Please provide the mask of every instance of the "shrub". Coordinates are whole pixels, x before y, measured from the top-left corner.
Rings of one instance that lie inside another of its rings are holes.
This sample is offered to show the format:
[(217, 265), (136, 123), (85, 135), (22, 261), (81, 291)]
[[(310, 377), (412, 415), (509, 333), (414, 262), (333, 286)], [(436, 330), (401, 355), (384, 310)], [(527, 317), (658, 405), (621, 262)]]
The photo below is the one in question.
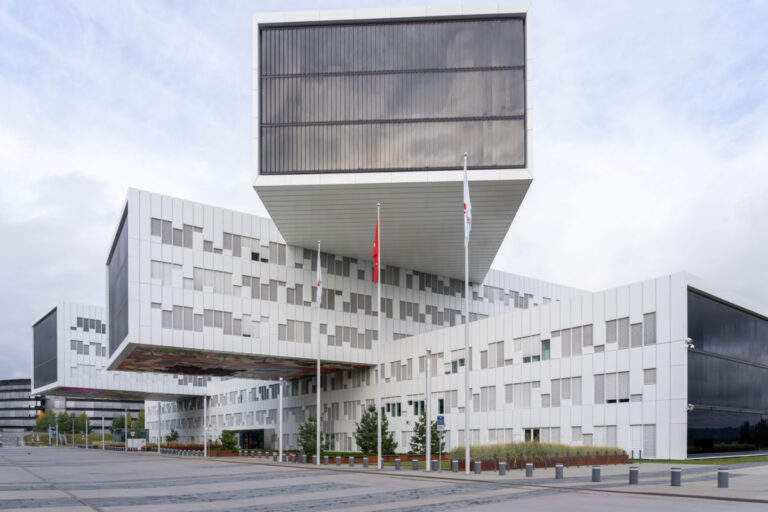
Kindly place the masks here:
[[(521, 442), (517, 443), (495, 444), (486, 445), (470, 446), (470, 455), (471, 459), (488, 460), (495, 458), (503, 459), (509, 456), (514, 458), (553, 457), (557, 454), (561, 457), (591, 454), (598, 455), (619, 453), (624, 455), (625, 451), (618, 448), (593, 446), (576, 446), (560, 444), (533, 442)], [(450, 451), (451, 458), (464, 460), (465, 447), (460, 446)]]
[(178, 440), (179, 436), (178, 432), (173, 429), (172, 429), (170, 433), (166, 435), (165, 440), (166, 442), (170, 443), (174, 442)]

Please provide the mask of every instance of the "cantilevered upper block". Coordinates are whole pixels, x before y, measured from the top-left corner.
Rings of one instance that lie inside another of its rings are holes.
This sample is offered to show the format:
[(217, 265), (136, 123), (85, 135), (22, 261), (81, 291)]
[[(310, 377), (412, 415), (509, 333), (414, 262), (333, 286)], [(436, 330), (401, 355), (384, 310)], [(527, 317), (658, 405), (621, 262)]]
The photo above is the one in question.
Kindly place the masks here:
[(469, 271), (472, 282), (482, 282), (530, 185), (529, 66), (527, 56), (528, 27), (525, 7), (493, 4), (482, 9), (451, 8), (266, 14), (254, 16), (254, 187), (287, 243), (301, 247), (314, 247), (318, 239), (329, 252), (370, 259), (377, 203), (382, 203), (382, 259), (384, 263), (456, 278), (464, 277), (462, 173), (463, 155), (467, 151), (473, 216)]
[[(431, 330), (463, 323), (464, 281), (388, 265), (382, 275), (382, 300), (379, 305), (372, 281), (373, 261), (324, 252), (320, 254), (324, 290), (319, 308), (315, 301), (317, 251), (288, 245), (269, 219), (174, 198), (131, 189), (107, 260), (109, 364), (111, 370), (160, 372), (179, 374), (260, 378), (296, 377), (314, 374), (318, 353), (327, 371), (375, 365), (375, 344), (379, 337), (377, 315), (382, 314), (382, 340), (387, 343)], [(586, 292), (491, 270), (483, 285), (471, 284), (470, 320), (580, 295)]]
[(103, 307), (69, 303), (59, 303), (32, 324), (33, 351), (32, 376), (32, 394), (60, 395), (118, 399), (168, 399), (204, 395), (208, 379), (201, 377), (175, 376), (164, 374), (144, 374), (108, 370), (107, 327), (106, 313)]

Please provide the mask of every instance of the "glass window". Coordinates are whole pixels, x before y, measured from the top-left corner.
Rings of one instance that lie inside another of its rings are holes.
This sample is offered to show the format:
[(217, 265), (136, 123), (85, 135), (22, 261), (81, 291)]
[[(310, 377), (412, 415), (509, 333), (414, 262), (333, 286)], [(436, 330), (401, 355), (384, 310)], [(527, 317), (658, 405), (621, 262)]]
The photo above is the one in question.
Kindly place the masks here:
[[(435, 169), (458, 168), (455, 147), (466, 147), (478, 162), (472, 168), (517, 167), (525, 165), (525, 22), (521, 17), (486, 20), (445, 20), (425, 22), (399, 22), (289, 27), (266, 27), (261, 29), (260, 55), (261, 133), (261, 173), (358, 171), (372, 169)], [(414, 143), (403, 146), (406, 139)]]
[(644, 345), (652, 345), (656, 344), (656, 313), (648, 313), (644, 315)]
[(542, 360), (550, 360), (550, 340), (542, 340), (541, 343), (541, 356)]

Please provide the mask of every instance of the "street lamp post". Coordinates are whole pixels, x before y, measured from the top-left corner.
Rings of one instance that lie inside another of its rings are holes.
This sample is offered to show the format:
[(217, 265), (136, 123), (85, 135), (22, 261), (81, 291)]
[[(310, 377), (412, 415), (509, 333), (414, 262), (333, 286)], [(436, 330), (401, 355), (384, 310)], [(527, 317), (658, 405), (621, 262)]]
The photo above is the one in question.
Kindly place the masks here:
[(431, 471), (431, 348), (427, 348), (426, 353), (426, 394), (425, 398), (426, 412), (425, 422), (426, 434), (426, 444), (425, 471)]

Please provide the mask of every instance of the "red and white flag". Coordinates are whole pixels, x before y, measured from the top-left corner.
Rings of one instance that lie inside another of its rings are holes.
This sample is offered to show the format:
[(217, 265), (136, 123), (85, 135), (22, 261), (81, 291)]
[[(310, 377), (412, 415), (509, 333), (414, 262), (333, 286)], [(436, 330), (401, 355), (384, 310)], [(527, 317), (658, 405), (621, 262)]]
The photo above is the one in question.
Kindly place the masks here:
[(320, 252), (318, 251), (316, 274), (317, 283), (316, 286), (316, 301), (319, 305), (322, 299), (322, 281), (320, 257)]
[(464, 226), (465, 246), (467, 246), (469, 242), (472, 222), (472, 210), (469, 192), (469, 189), (467, 176), (466, 163), (465, 164), (464, 172), (463, 195)]
[(377, 212), (376, 228), (375, 231), (375, 235), (373, 247), (373, 259), (374, 263), (373, 276), (373, 281), (374, 285), (377, 284), (378, 279), (379, 263), (379, 217)]

